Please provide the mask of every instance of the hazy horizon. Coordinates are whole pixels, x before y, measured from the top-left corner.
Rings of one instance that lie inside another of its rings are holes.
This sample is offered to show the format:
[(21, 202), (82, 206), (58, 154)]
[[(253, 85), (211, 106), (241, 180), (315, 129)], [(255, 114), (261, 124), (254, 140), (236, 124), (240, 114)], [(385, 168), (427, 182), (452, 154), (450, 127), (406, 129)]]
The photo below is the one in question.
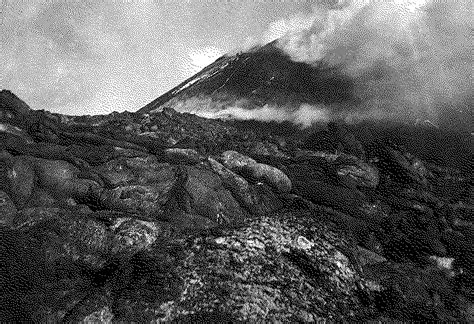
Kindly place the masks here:
[[(1, 38), (6, 50), (1, 52), (0, 88), (11, 90), (35, 109), (73, 115), (106, 114), (115, 111), (136, 111), (193, 75), (225, 53), (239, 51), (280, 38), (279, 47), (295, 61), (313, 65), (324, 62), (337, 68), (338, 73), (350, 79), (354, 86), (352, 95), (359, 103), (348, 102), (341, 114), (353, 119), (404, 119), (410, 123), (420, 120), (428, 120), (435, 124), (472, 129), (472, 36), (473, 20), (470, 14), (471, 0), (443, 2), (432, 0), (361, 0), (265, 1), (154, 1), (94, 2), (33, 0), (23, 2), (3, 1)], [(286, 107), (262, 107), (250, 111), (238, 106), (223, 106), (240, 119), (290, 120), (309, 125), (327, 115), (339, 114), (338, 107), (329, 103), (311, 106), (303, 103), (297, 111), (288, 112)]]
[(202, 1), (117, 1), (46, 1), (42, 0), (8, 1), (2, 3), (2, 27), (0, 31), (3, 49), (0, 53), (0, 59), (4, 62), (0, 68), (0, 88), (10, 90), (27, 102), (34, 109), (42, 109), (65, 114), (100, 114), (115, 111), (135, 111), (171, 89), (225, 53), (260, 41), (271, 40), (283, 34), (285, 26), (279, 22), (289, 17), (311, 11), (311, 1), (280, 1), (276, 3), (265, 1), (216, 2)]

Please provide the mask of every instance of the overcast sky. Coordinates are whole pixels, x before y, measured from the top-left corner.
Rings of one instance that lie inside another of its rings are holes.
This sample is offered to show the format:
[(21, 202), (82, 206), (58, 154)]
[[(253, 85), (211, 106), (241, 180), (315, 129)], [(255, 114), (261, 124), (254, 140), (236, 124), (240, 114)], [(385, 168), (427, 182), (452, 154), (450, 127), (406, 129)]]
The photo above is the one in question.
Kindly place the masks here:
[(281, 23), (286, 18), (309, 13), (315, 1), (274, 1), (252, 0), (230, 1), (224, 0), (160, 1), (77, 1), (3, 0), (0, 33), (2, 48), (0, 52), (0, 88), (11, 90), (35, 109), (42, 109), (67, 114), (94, 114), (125, 110), (134, 111), (161, 95), (223, 54), (234, 49), (259, 40), (270, 40), (280, 35), (285, 27)]

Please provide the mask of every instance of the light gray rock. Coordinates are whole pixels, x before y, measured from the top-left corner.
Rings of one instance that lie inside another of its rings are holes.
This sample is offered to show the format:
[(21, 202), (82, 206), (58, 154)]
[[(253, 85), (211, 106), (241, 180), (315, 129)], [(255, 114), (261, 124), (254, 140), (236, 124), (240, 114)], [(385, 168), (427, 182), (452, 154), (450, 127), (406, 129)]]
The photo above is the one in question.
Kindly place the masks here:
[(258, 163), (253, 159), (237, 152), (233, 151), (224, 151), (221, 156), (221, 160), (224, 166), (235, 172), (247, 173), (252, 177), (258, 180), (264, 181), (268, 184), (276, 189), (280, 192), (287, 192), (291, 190), (291, 180), (279, 169), (262, 163)]

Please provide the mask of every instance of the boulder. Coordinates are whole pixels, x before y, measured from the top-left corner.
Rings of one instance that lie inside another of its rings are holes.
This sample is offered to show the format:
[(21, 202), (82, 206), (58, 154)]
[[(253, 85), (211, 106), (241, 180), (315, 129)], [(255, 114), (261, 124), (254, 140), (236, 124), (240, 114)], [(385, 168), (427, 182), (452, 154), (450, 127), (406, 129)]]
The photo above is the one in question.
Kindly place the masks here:
[(94, 188), (90, 191), (90, 200), (92, 205), (96, 206), (96, 208), (137, 214), (147, 219), (158, 219), (162, 218), (163, 210), (163, 206), (167, 200), (167, 194), (170, 188), (165, 188), (143, 185), (128, 185), (124, 186), (120, 186), (114, 189)]
[(265, 181), (268, 184), (273, 187), (279, 192), (289, 192), (291, 189), (291, 181), (282, 171), (274, 167), (264, 164), (258, 163), (251, 158), (234, 151), (227, 151), (222, 153), (221, 158), (223, 165), (233, 171), (245, 173), (257, 180)]
[(225, 166), (231, 170), (236, 171), (234, 170), (239, 170), (250, 164), (253, 164), (257, 163), (255, 160), (238, 152), (234, 151), (226, 151), (221, 154), (220, 159), (223, 165)]
[(29, 160), (33, 164), (38, 180), (38, 184), (54, 196), (58, 198), (66, 198), (71, 197), (79, 200), (87, 198), (91, 187), (99, 187), (100, 185), (96, 181), (89, 179), (84, 179), (78, 178), (79, 169), (66, 161), (58, 160), (50, 160), (38, 158), (30, 158)]
[(248, 165), (243, 168), (243, 172), (248, 172), (253, 178), (264, 181), (271, 186), (278, 192), (283, 193), (289, 192), (291, 189), (291, 180), (280, 170), (272, 166), (266, 164), (258, 163)]
[(28, 231), (32, 237), (41, 238), (44, 243), (43, 247), (47, 256), (45, 260), (49, 266), (54, 268), (55, 262), (67, 260), (71, 262), (79, 262), (93, 268), (97, 269), (103, 266), (105, 261), (104, 257), (107, 253), (109, 249), (109, 232), (105, 226), (99, 222), (82, 216), (81, 214), (59, 208), (50, 208), (36, 207), (21, 210), (17, 215), (13, 228), (23, 231)]
[[(329, 319), (335, 320), (350, 318), (355, 319), (368, 310), (353, 294), (360, 289), (370, 295), (379, 288), (371, 288), (370, 283), (360, 278), (346, 255), (340, 252), (343, 244), (336, 234), (320, 224), (310, 221), (302, 215), (283, 215), (259, 218), (251, 221), (243, 227), (205, 236), (200, 236), (187, 242), (181, 249), (182, 256), (175, 265), (175, 270), (168, 280), (174, 287), (176, 294), (164, 300), (159, 293), (146, 298), (138, 294), (123, 293), (116, 301), (114, 321), (125, 321), (132, 318), (139, 318), (143, 322), (157, 321), (200, 322), (241, 321), (275, 321), (304, 322)], [(104, 305), (98, 305), (95, 313), (102, 309)]]
[(203, 168), (191, 167), (186, 167), (187, 176), (187, 180), (183, 187), (190, 198), (190, 212), (206, 217), (218, 224), (232, 224), (237, 223), (245, 218), (245, 214), (238, 203), (226, 188), (224, 188), (221, 178), (211, 171)]
[(232, 194), (241, 205), (253, 214), (258, 215), (263, 215), (276, 210), (281, 207), (281, 203), (276, 196), (271, 193), (271, 191), (267, 190), (261, 185), (251, 185), (242, 177), (227, 168), (209, 156), (208, 160), (209, 164), (213, 171), (217, 173), (222, 180), (224, 185)]
[(129, 218), (117, 218), (110, 228), (113, 230), (113, 237), (111, 241), (111, 253), (115, 254), (124, 253), (134, 253), (138, 251), (147, 249), (158, 240), (163, 240), (170, 237), (170, 226), (168, 223), (160, 222), (150, 222)]
[(15, 205), (6, 192), (0, 190), (0, 226), (11, 226), (13, 223), (17, 210), (16, 206)]

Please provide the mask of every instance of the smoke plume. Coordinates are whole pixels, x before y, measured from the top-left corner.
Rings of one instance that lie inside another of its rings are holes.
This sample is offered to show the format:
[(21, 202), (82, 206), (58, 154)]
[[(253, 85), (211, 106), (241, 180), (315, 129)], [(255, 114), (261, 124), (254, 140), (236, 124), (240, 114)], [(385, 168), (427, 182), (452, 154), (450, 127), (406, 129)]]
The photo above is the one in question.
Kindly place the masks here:
[[(336, 68), (339, 72), (353, 80), (355, 86), (354, 95), (359, 104), (341, 107), (334, 106), (327, 107), (332, 114), (351, 120), (372, 119), (395, 119), (412, 123), (418, 120), (428, 120), (438, 125), (443, 123), (445, 116), (462, 115), (472, 127), (472, 21), (471, 14), (471, 0), (436, 1), (333, 1), (328, 0), (319, 2), (313, 8), (311, 16), (312, 23), (308, 25), (308, 17), (297, 16), (291, 17), (280, 25), (288, 27), (284, 36), (279, 41), (277, 45), (295, 61), (317, 66), (323, 63)], [(272, 24), (268, 30), (276, 29)], [(308, 114), (308, 119), (315, 118)], [(303, 110), (309, 111), (306, 105)], [(267, 40), (264, 34), (263, 41)]]

